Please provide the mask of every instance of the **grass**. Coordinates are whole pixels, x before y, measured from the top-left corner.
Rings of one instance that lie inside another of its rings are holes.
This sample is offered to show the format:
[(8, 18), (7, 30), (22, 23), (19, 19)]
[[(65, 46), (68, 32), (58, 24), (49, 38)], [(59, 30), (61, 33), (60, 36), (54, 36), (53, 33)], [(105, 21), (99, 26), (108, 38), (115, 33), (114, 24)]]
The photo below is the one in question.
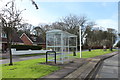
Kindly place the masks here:
[(15, 61), (13, 66), (9, 66), (8, 64), (3, 64), (2, 67), (2, 78), (39, 78), (49, 74), (61, 68), (57, 66), (52, 66), (48, 65), (40, 64), (41, 62), (45, 62), (45, 58), (40, 58), (38, 59), (34, 59), (22, 61), (16, 62)]
[[(113, 51), (111, 51), (108, 49), (105, 51), (102, 50), (104, 49), (95, 49), (97, 50), (87, 51), (83, 51), (82, 54), (82, 58), (90, 58), (102, 55), (109, 53), (111, 53), (117, 51), (116, 49), (113, 49)], [(77, 53), (77, 56), (73, 56), (73, 54), (69, 54), (70, 57), (69, 58), (71, 59), (76, 58), (80, 58), (80, 53)], [(60, 58), (60, 55), (57, 55), (57, 60), (60, 60), (61, 56)], [(53, 57), (48, 57), (48, 59), (54, 59), (54, 55)], [(68, 54), (65, 55), (68, 56)]]
[[(82, 58), (91, 58), (96, 56), (103, 55), (109, 53), (111, 53), (118, 50), (114, 49), (112, 50), (114, 51), (110, 51), (108, 48), (107, 51), (103, 51), (103, 49), (95, 49), (97, 50), (93, 50), (89, 52), (90, 51), (83, 51), (82, 54)], [(79, 58), (80, 58), (80, 53), (77, 53), (77, 56), (74, 57)]]

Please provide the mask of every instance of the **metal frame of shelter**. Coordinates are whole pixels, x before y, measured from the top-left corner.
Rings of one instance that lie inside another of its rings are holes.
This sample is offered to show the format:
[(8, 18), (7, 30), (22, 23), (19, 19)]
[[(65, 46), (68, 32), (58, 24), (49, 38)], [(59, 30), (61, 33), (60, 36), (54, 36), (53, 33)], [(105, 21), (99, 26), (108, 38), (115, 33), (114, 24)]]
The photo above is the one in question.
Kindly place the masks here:
[[(46, 49), (51, 49), (56, 52), (57, 56), (57, 58), (56, 62), (61, 62), (62, 64), (66, 61), (70, 61), (70, 58), (73, 58), (69, 55), (76, 51), (77, 53), (77, 36), (73, 34), (71, 34), (67, 32), (61, 30), (55, 29), (53, 30), (47, 31), (46, 34)], [(54, 61), (54, 59), (52, 60), (53, 59), (48, 59), (48, 61)]]

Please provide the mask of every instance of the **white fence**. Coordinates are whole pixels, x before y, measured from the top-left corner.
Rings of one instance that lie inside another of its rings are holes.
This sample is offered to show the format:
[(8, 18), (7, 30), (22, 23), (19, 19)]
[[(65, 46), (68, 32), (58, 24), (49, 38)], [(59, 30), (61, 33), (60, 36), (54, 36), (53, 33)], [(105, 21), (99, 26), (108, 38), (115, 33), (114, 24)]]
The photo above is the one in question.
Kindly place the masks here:
[(46, 53), (48, 51), (53, 51), (51, 50), (22, 50), (16, 51), (16, 49), (11, 49), (12, 53), (12, 55), (18, 55), (29, 54), (33, 54), (42, 53)]

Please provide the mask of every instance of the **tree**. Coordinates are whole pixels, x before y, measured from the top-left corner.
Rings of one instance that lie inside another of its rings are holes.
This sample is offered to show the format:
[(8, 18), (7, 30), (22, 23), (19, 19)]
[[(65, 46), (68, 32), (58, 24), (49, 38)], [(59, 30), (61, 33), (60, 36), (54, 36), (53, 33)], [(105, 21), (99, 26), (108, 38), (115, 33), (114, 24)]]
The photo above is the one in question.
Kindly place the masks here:
[[(114, 44), (112, 43), (115, 43), (116, 38), (116, 34), (114, 33), (109, 32), (111, 31), (105, 31), (100, 28), (96, 28), (90, 27), (88, 26), (86, 29), (87, 36), (86, 37), (86, 43), (85, 44), (89, 46), (89, 48), (93, 47), (97, 47), (110, 46)], [(113, 30), (113, 32), (114, 32), (114, 31)]]
[[(73, 34), (77, 34), (75, 35), (79, 34), (79, 33), (78, 29), (79, 31), (79, 26), (80, 26), (84, 25), (87, 21), (87, 17), (86, 16), (82, 16), (72, 15), (71, 14), (67, 16), (62, 18), (61, 21), (63, 23), (65, 23), (61, 26), (65, 27), (66, 31)], [(85, 26), (82, 27), (82, 28), (83, 29)]]
[(23, 23), (22, 25), (21, 23), (19, 30), (17, 31), (19, 36), (23, 34), (23, 33), (27, 33), (25, 34), (30, 35), (33, 31), (33, 29), (32, 29), (34, 26), (28, 23)]
[(111, 52), (112, 51), (113, 45), (115, 42), (117, 37), (116, 36), (116, 30), (111, 28), (107, 28), (108, 33), (109, 33), (108, 37), (110, 41), (110, 45), (109, 43), (110, 47)]
[[(89, 49), (91, 49), (92, 45), (91, 41), (92, 41), (91, 35), (93, 34), (92, 31), (92, 27), (91, 26), (87, 26), (86, 29), (85, 33), (87, 34), (85, 38), (86, 38), (85, 42), (84, 47), (89, 47)], [(88, 50), (90, 51), (92, 50)]]
[(120, 49), (120, 41), (119, 41), (116, 46), (117, 47), (119, 47)]
[[(81, 27), (82, 25), (81, 33), (82, 31), (81, 39), (82, 37), (81, 41), (82, 39), (81, 43), (82, 42), (81, 44), (83, 45), (83, 39), (85, 35), (84, 30), (85, 32), (85, 27), (87, 26), (82, 26), (88, 23), (87, 22), (87, 18), (88, 17), (84, 16), (70, 15), (72, 14), (69, 15), (64, 17), (59, 20), (61, 21), (56, 22), (51, 25), (53, 29), (58, 29), (69, 32), (69, 33), (77, 35), (79, 37), (79, 29), (80, 25)], [(79, 43), (79, 38), (78, 39), (78, 45)]]
[[(94, 22), (88, 22), (85, 27), (82, 27), (82, 37), (81, 35), (82, 39), (85, 39), (82, 41), (83, 45), (83, 47), (86, 46), (88, 46), (87, 41), (88, 41), (86, 37), (89, 36), (89, 38), (92, 34), (93, 26), (97, 24)], [(83, 41), (84, 41), (85, 42), (83, 42)]]
[(39, 9), (38, 6), (34, 0), (31, 0), (32, 4), (37, 8), (35, 9)]
[(51, 23), (53, 24), (48, 27), (51, 27), (53, 29), (59, 29), (65, 31), (67, 30), (65, 26), (67, 25), (63, 22), (53, 22), (55, 23)]
[(5, 7), (2, 11), (1, 15), (0, 18), (1, 16), (2, 26), (2, 30), (6, 33), (7, 37), (7, 43), (10, 55), (10, 64), (8, 65), (13, 65), (12, 60), (11, 45), (12, 41), (12, 37), (14, 30), (15, 32), (15, 27), (18, 27), (18, 24), (19, 26), (22, 19), (22, 17), (20, 16), (23, 10), (21, 11), (16, 9), (15, 5), (15, 1), (13, 0), (9, 2), (8, 2)]
[(46, 31), (51, 30), (52, 29), (50, 25), (45, 25), (39, 24), (38, 26), (34, 28), (35, 32), (34, 32), (37, 36), (41, 36), (44, 41), (46, 40)]
[(119, 38), (120, 37), (120, 33), (118, 33)]
[(38, 26), (34, 28), (35, 32), (36, 35), (39, 36), (42, 34), (42, 29)]

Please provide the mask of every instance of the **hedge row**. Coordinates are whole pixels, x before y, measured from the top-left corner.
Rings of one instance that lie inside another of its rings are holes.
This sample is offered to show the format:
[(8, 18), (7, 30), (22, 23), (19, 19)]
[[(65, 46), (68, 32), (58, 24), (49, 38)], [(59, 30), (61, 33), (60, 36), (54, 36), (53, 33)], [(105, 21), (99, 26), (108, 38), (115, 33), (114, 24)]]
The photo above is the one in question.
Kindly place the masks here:
[[(103, 49), (103, 46), (92, 46), (91, 49)], [(82, 46), (83, 51), (85, 49), (89, 49), (91, 47), (86, 46)], [(105, 47), (108, 49), (111, 47), (107, 46)], [(78, 48), (79, 50), (79, 47)]]
[(29, 45), (12, 45), (11, 48), (16, 48), (16, 50), (30, 50), (28, 49), (35, 50), (39, 50), (43, 48), (41, 46)]

